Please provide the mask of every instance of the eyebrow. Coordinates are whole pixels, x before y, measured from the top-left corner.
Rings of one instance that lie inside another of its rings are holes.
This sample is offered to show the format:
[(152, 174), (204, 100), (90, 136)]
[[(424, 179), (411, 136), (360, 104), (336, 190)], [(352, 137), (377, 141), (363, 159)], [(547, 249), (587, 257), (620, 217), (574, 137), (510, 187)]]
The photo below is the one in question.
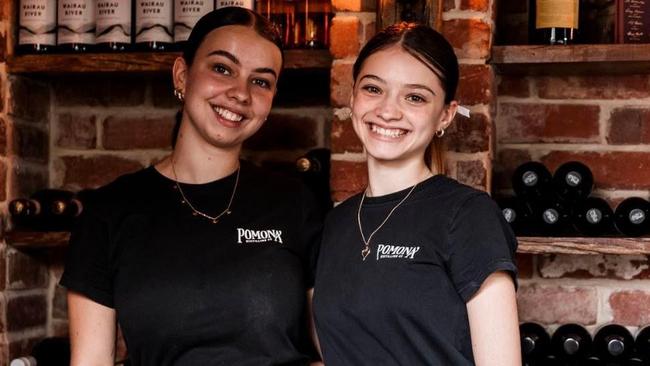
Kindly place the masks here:
[[(241, 65), (241, 63), (237, 57), (231, 53), (227, 51), (223, 50), (214, 50), (207, 55), (210, 56), (216, 55), (224, 57), (228, 59), (235, 64), (239, 66)], [(261, 67), (263, 68), (258, 68), (254, 69), (255, 72), (260, 73), (265, 73), (273, 75), (277, 80), (277, 73), (271, 68), (265, 67)]]
[[(432, 89), (425, 85), (421, 84), (406, 84), (405, 86), (409, 88), (418, 89), (423, 89), (429, 91), (433, 96), (437, 95)], [(368, 75), (364, 75), (359, 79), (360, 81), (367, 78), (367, 79), (371, 79), (376, 80), (383, 83), (386, 83), (386, 81), (379, 77), (375, 75), (371, 74), (366, 74)]]

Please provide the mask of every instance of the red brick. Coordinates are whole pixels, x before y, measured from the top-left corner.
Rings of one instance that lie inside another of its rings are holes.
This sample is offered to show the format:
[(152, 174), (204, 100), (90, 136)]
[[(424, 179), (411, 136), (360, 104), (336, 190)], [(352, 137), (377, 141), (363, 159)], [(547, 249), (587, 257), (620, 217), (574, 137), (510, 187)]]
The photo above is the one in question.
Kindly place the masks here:
[(0, 117), (0, 155), (2, 156), (6, 156), (7, 152), (7, 147), (8, 135), (7, 124), (6, 120)]
[[(5, 103), (4, 104), (5, 99), (4, 97), (5, 91), (4, 85), (6, 85), (6, 78), (2, 75), (0, 75), (0, 86), (4, 86), (2, 87), (0, 87), (0, 113), (3, 113), (5, 108), (4, 109)], [(0, 56), (1, 58), (1, 54)]]
[(7, 288), (16, 290), (21, 289), (46, 288), (48, 284), (48, 276), (47, 265), (42, 258), (40, 259), (16, 250), (8, 250), (6, 254), (7, 266)]
[(498, 96), (509, 96), (522, 98), (526, 98), (530, 96), (529, 79), (521, 76), (501, 75), (500, 74), (498, 84)]
[[(0, 291), (3, 291), (6, 287), (7, 278), (6, 275), (6, 254), (7, 246), (3, 242), (0, 246)], [(3, 314), (0, 310), (0, 334), (3, 332)], [(0, 300), (0, 308), (3, 309), (4, 305)]]
[(10, 82), (10, 108), (8, 112), (12, 115), (27, 121), (45, 123), (49, 122), (50, 97), (50, 93), (48, 85), (23, 76), (13, 76)]
[(457, 115), (454, 121), (447, 130), (444, 138), (449, 151), (472, 153), (480, 152), (489, 150), (490, 144), (491, 126), (488, 120), (488, 117), (482, 114), (473, 113), (469, 119), (465, 117)]
[(516, 255), (516, 260), (518, 272), (518, 279), (527, 279), (531, 278), (535, 272), (534, 263), (534, 255), (530, 254), (518, 253)]
[(340, 12), (349, 11), (358, 12), (365, 11), (374, 12), (377, 6), (377, 2), (372, 0), (333, 0), (332, 2), (333, 12)]
[(595, 324), (597, 319), (598, 302), (597, 291), (595, 288), (582, 288), (551, 286), (527, 285), (519, 288), (517, 297), (518, 299), (519, 321), (524, 322), (538, 322), (544, 324), (573, 323), (577, 323), (585, 325)]
[(508, 149), (502, 149), (497, 154), (497, 158), (494, 164), (495, 169), (494, 172), (494, 185), (495, 189), (510, 188), (512, 175), (518, 166), (523, 163), (531, 160), (530, 152), (524, 150)]
[(20, 158), (41, 163), (47, 163), (49, 159), (49, 137), (47, 132), (42, 129), (25, 124), (14, 124), (13, 129), (13, 153)]
[(463, 10), (467, 10), (483, 12), (487, 12), (489, 9), (490, 5), (490, 1), (488, 0), (461, 0), (460, 5), (460, 9)]
[(448, 11), (453, 10), (456, 8), (455, 4), (455, 0), (444, 0), (443, 5), (443, 11)]
[(97, 137), (96, 116), (92, 115), (83, 115), (68, 113), (63, 113), (58, 116), (57, 133), (55, 140), (58, 147), (77, 149), (91, 149), (96, 147)]
[(607, 140), (610, 144), (646, 144), (650, 143), (650, 109), (630, 108), (617, 108), (611, 112), (609, 123), (609, 130)]
[(175, 122), (174, 115), (157, 116), (157, 117), (138, 115), (124, 116), (113, 115), (106, 118), (103, 122), (103, 137), (102, 141), (104, 149), (111, 150), (147, 149), (164, 148), (171, 148), (172, 132)]
[(355, 152), (363, 152), (363, 147), (353, 128), (350, 117), (342, 120), (335, 115), (332, 123), (330, 140), (331, 142), (331, 149), (332, 153)]
[(540, 77), (537, 83), (538, 93), (541, 98), (552, 99), (621, 99), (644, 98), (650, 97), (650, 77), (646, 75), (591, 75), (587, 76), (561, 77)]
[(56, 102), (59, 106), (132, 106), (144, 104), (148, 76), (131, 74), (112, 77), (107, 77), (102, 75), (92, 76), (85, 74), (83, 75), (67, 75), (52, 81)]
[(367, 185), (367, 170), (365, 162), (353, 162), (333, 160), (331, 163), (331, 177), (330, 182), (333, 200), (336, 202), (341, 202), (353, 195), (362, 191)]
[(503, 132), (499, 134), (502, 138), (499, 142), (519, 143), (548, 142), (582, 143), (587, 142), (598, 142), (599, 134), (599, 116), (600, 110), (599, 106), (585, 105), (567, 105), (516, 103), (503, 103), (499, 105), (498, 120)]
[(345, 62), (337, 62), (335, 61), (332, 66), (331, 75), (331, 103), (333, 107), (350, 107), (350, 98), (352, 94), (353, 84), (353, 64)]
[(573, 160), (580, 161), (589, 166), (592, 171), (594, 176), (595, 186), (604, 189), (612, 188), (619, 189), (650, 189), (650, 153), (644, 152), (585, 152), (555, 151), (544, 156), (540, 159), (552, 171), (558, 167), (562, 163)]
[(66, 289), (61, 286), (56, 285), (54, 291), (54, 295), (52, 301), (52, 317), (58, 319), (67, 319), (67, 293)]
[(47, 304), (45, 294), (41, 295), (29, 295), (13, 297), (7, 299), (7, 314), (7, 331), (17, 331), (32, 327), (41, 326), (45, 325), (47, 316)]
[(358, 18), (351, 16), (337, 16), (332, 19), (332, 24), (330, 30), (330, 52), (335, 59), (357, 56), (360, 48), (361, 24)]
[(456, 98), (460, 104), (466, 105), (483, 104), (487, 104), (491, 102), (492, 96), (492, 89), (494, 82), (493, 73), (490, 66), (484, 65), (460, 65), (460, 78)]
[(650, 304), (650, 292), (638, 290), (625, 291), (615, 292), (609, 296), (609, 302), (613, 315), (613, 321), (618, 324), (636, 326), (642, 326), (650, 324), (650, 307), (647, 305)]
[(479, 187), (485, 190), (487, 173), (482, 161), (475, 160), (473, 161), (457, 161), (457, 180), (467, 185), (474, 187)]
[(530, 2), (524, 1), (499, 1), (497, 11), (501, 14), (520, 14), (527, 15), (528, 11), (528, 3)]
[(92, 188), (107, 184), (112, 181), (120, 175), (138, 170), (143, 168), (142, 164), (136, 161), (108, 155), (101, 156), (86, 157), (76, 156), (66, 156), (61, 158), (64, 168), (64, 187), (71, 188)]
[(6, 190), (7, 186), (7, 166), (6, 166), (4, 161), (0, 161), (0, 201), (5, 201), (7, 198)]
[(454, 48), (458, 58), (485, 59), (489, 57), (490, 53), (491, 28), (489, 24), (477, 19), (454, 19), (454, 20), (443, 21), (442, 32), (450, 42)]
[(306, 149), (314, 147), (317, 143), (317, 134), (318, 120), (320, 116), (316, 115), (308, 116), (295, 113), (276, 113), (270, 114), (267, 121), (257, 133), (247, 140), (244, 146), (247, 149), (260, 151), (278, 149), (282, 150), (301, 149)]
[(48, 177), (48, 166), (35, 167), (30, 164), (13, 164), (13, 171), (8, 179), (10, 180), (9, 184), (12, 188), (12, 195), (15, 197), (29, 196), (37, 190), (47, 187), (49, 182)]
[(646, 279), (650, 278), (650, 260), (645, 256), (605, 255), (548, 255), (539, 257), (539, 272), (541, 277), (546, 278), (602, 278), (623, 279), (627, 280), (632, 279)]
[(364, 25), (364, 37), (362, 40), (361, 44), (363, 45), (376, 34), (377, 29), (377, 25), (376, 22), (371, 22)]

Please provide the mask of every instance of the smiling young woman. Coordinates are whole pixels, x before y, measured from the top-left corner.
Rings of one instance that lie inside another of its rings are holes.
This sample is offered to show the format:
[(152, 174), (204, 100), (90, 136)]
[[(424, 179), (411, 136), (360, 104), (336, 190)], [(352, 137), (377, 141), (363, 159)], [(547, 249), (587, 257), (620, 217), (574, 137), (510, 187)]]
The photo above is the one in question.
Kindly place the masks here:
[(367, 157), (369, 184), (365, 191), (347, 200), (331, 211), (325, 223), (314, 288), (314, 318), (325, 365), (479, 365), (510, 366), (521, 365), (515, 292), (516, 267), (514, 263), (516, 240), (496, 205), (486, 193), (463, 185), (443, 175), (441, 140), (458, 107), (454, 97), (458, 81), (458, 62), (451, 46), (440, 34), (425, 26), (401, 23), (378, 33), (362, 49), (353, 69), (354, 87), (351, 99), (351, 116), (354, 129), (364, 146)]
[(298, 182), (279, 177), (240, 160), (241, 144), (261, 127), (270, 111), (282, 65), (280, 38), (270, 23), (256, 13), (240, 8), (222, 8), (206, 15), (196, 24), (188, 40), (182, 57), (177, 59), (173, 67), (174, 94), (184, 103), (173, 153), (154, 166), (121, 177), (109, 185), (99, 188), (85, 205), (79, 226), (73, 233), (61, 285), (67, 286), (72, 347), (72, 365), (113, 365), (116, 322), (122, 327), (132, 365), (309, 365), (312, 348), (308, 338), (306, 293), (313, 285), (312, 265), (322, 223), (313, 198)]

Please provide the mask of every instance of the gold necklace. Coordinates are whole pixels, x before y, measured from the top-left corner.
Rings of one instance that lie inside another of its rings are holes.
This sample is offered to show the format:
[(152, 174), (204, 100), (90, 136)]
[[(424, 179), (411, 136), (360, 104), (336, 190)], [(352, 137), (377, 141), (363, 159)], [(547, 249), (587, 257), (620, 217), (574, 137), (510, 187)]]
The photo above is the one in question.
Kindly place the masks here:
[(179, 192), (182, 198), (181, 203), (183, 204), (187, 204), (193, 212), (193, 216), (200, 216), (209, 220), (214, 224), (218, 223), (219, 219), (223, 216), (232, 214), (230, 208), (232, 204), (238, 184), (240, 173), (241, 168), (239, 166), (237, 169), (236, 178), (232, 193), (230, 199), (226, 208), (222, 212), (215, 216), (211, 216), (195, 208), (189, 201), (182, 190), (178, 181), (177, 175), (175, 169), (174, 159), (171, 159), (172, 172), (174, 176), (175, 183), (175, 187)]
[(367, 240), (363, 232), (361, 221), (361, 210), (366, 194), (365, 189), (360, 201), (357, 214), (357, 220), (361, 236), (364, 243), (364, 246), (361, 252), (362, 259), (364, 262), (371, 251), (370, 246), (370, 242), (372, 238), (382, 227), (386, 223), (393, 213), (411, 194), (419, 183), (416, 183), (409, 191), (403, 199), (399, 202), (390, 210), (388, 214), (378, 227), (371, 233)]

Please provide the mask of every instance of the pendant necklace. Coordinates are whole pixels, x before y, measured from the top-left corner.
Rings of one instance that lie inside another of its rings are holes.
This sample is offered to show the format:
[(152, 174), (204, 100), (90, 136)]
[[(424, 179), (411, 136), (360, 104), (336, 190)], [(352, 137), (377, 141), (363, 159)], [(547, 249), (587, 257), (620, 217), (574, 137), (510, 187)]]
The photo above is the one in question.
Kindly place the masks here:
[(372, 238), (382, 227), (386, 223), (393, 213), (411, 194), (414, 190), (418, 184), (415, 184), (401, 200), (390, 210), (388, 214), (378, 227), (373, 231), (371, 233), (367, 239), (366, 239), (362, 229), (361, 218), (361, 211), (362, 207), (366, 194), (366, 189), (363, 193), (359, 205), (357, 215), (357, 222), (359, 227), (359, 231), (363, 240), (364, 246), (361, 252), (362, 260), (365, 261), (367, 257), (371, 252), (370, 243)]
[(227, 206), (222, 212), (215, 216), (209, 215), (197, 209), (192, 205), (183, 192), (179, 183), (177, 175), (175, 169), (175, 165), (173, 157), (171, 161), (172, 172), (174, 176), (175, 186), (182, 198), (181, 203), (183, 204), (187, 204), (189, 208), (193, 211), (193, 216), (200, 216), (211, 221), (214, 224), (218, 223), (220, 218), (225, 215), (230, 215), (232, 211), (230, 210), (235, 194), (238, 184), (240, 173), (241, 167), (238, 167), (237, 170), (236, 177), (231, 196)]

